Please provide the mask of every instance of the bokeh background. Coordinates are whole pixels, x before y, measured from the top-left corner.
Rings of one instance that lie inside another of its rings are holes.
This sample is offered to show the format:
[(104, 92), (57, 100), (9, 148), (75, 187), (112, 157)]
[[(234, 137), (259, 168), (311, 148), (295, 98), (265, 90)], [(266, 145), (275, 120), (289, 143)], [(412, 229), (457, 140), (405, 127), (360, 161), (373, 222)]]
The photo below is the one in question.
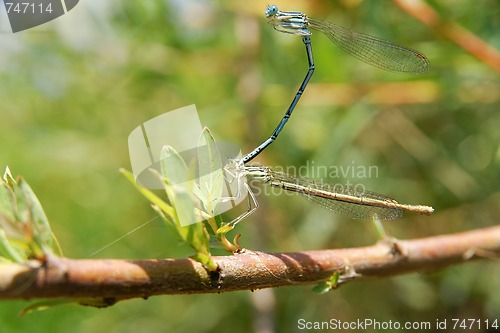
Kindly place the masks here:
[[(70, 258), (158, 258), (190, 256), (191, 249), (179, 243), (157, 219), (117, 241), (113, 242), (156, 216), (145, 199), (117, 172), (120, 167), (130, 168), (127, 143), (129, 132), (148, 119), (177, 108), (196, 103), (203, 125), (210, 127), (217, 140), (234, 142), (247, 152), (268, 137), (284, 113), (308, 68), (301, 38), (275, 32), (264, 19), (265, 2), (220, 0), (118, 1), (82, 0), (71, 12), (48, 24), (16, 34), (0, 32), (0, 170), (8, 165), (14, 174), (24, 176), (40, 198), (64, 252)], [(389, 234), (405, 240), (496, 225), (500, 211), (500, 68), (500, 3), (496, 0), (433, 0), (405, 11), (399, 1), (316, 0), (312, 1), (274, 1), (283, 10), (300, 10), (315, 18), (327, 20), (414, 48), (426, 54), (433, 65), (430, 73), (420, 76), (391, 73), (366, 65), (338, 50), (327, 37), (315, 32), (312, 39), (317, 69), (291, 120), (277, 141), (255, 160), (260, 163), (279, 167), (307, 165), (312, 175), (316, 166), (377, 166), (378, 176), (362, 179), (367, 188), (409, 203), (431, 205), (437, 210), (432, 217), (410, 216), (384, 224)], [(0, 301), (1, 332), (139, 332), (296, 332), (298, 319), (313, 321), (372, 319), (383, 321), (431, 321), (455, 318), (500, 320), (500, 264), (492, 261), (480, 261), (437, 271), (350, 283), (326, 295), (314, 294), (309, 286), (215, 295), (163, 296), (124, 302), (106, 309), (65, 306), (18, 318), (18, 314), (30, 301)], [(371, 245), (378, 240), (373, 224), (337, 216), (295, 196), (259, 196), (260, 210), (236, 227), (244, 247), (265, 251), (294, 251)], [(416, 19), (419, 15), (428, 20), (427, 25)]]

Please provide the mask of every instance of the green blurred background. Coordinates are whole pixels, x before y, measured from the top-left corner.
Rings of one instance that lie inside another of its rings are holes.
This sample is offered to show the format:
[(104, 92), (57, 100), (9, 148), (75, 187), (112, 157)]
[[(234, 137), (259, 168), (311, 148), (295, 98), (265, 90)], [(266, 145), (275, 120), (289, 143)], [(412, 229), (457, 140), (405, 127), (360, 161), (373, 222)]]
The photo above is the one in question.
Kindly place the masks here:
[[(202, 123), (211, 129), (217, 140), (237, 143), (245, 154), (269, 136), (289, 104), (308, 67), (301, 38), (277, 33), (267, 24), (263, 14), (265, 1), (112, 1), (82, 0), (73, 10), (53, 22), (16, 34), (4, 31), (0, 35), (0, 170), (8, 165), (15, 175), (23, 175), (39, 196), (67, 258), (148, 258), (187, 257), (192, 251), (178, 242), (157, 219), (108, 247), (103, 247), (156, 216), (145, 199), (117, 172), (120, 167), (130, 168), (127, 143), (128, 134), (144, 121), (179, 107), (196, 104)], [(430, 217), (409, 215), (384, 225), (391, 235), (405, 240), (494, 225), (499, 214), (500, 192), (500, 74), (439, 33), (418, 22), (390, 1), (309, 1), (275, 1), (282, 10), (296, 10), (414, 48), (426, 54), (433, 65), (429, 74), (417, 76), (391, 73), (368, 66), (341, 52), (324, 36), (316, 32), (312, 38), (317, 71), (283, 134), (255, 161), (272, 166), (310, 166), (309, 174), (318, 166), (377, 166), (378, 176), (362, 180), (366, 187), (407, 203), (432, 205), (437, 211)], [(18, 318), (17, 314), (30, 302), (14, 301), (0, 302), (0, 332), (127, 332), (296, 332), (298, 319), (313, 321), (375, 319), (382, 321), (431, 321), (448, 318), (500, 319), (500, 267), (498, 262), (479, 261), (438, 271), (350, 283), (326, 295), (314, 294), (309, 286), (215, 295), (167, 296), (123, 302), (106, 309), (66, 306)], [(281, 252), (371, 245), (378, 240), (372, 224), (342, 218), (294, 196), (259, 196), (260, 210), (236, 227), (235, 233), (242, 233), (241, 244), (250, 249)], [(458, 23), (495, 48), (500, 49), (500, 3), (496, 0), (437, 0), (428, 2), (444, 21)]]

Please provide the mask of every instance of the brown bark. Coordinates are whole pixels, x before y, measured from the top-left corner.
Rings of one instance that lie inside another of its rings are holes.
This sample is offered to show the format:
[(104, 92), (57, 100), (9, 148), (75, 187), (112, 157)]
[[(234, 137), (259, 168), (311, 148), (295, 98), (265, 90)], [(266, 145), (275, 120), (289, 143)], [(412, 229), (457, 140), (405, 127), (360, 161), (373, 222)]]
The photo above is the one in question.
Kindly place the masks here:
[(215, 293), (286, 286), (313, 284), (326, 280), (338, 270), (341, 274), (340, 282), (367, 277), (388, 276), (416, 271), (429, 270), (488, 256), (497, 256), (500, 252), (500, 226), (448, 235), (411, 240), (382, 241), (372, 246), (358, 248), (287, 253), (266, 253), (247, 250), (243, 253), (213, 258), (220, 269), (216, 272), (209, 272), (199, 263), (190, 259), (138, 260), (75, 260), (64, 258), (52, 258), (45, 263), (19, 264), (0, 264), (0, 299), (73, 297), (78, 298), (97, 297), (107, 299), (112, 303), (117, 300), (166, 294)]

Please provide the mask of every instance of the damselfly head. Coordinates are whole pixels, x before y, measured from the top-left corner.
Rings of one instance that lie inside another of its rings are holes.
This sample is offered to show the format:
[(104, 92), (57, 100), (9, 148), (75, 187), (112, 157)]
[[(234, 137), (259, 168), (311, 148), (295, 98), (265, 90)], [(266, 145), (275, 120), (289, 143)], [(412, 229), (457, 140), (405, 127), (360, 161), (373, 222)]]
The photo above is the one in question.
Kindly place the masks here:
[(243, 159), (229, 159), (227, 164), (224, 167), (224, 171), (228, 174), (235, 178), (240, 174), (241, 174), (244, 169), (244, 164), (242, 160)]
[(265, 15), (267, 19), (268, 18), (272, 16), (275, 16), (279, 11), (278, 7), (275, 5), (271, 5), (267, 6), (267, 7), (265, 11)]

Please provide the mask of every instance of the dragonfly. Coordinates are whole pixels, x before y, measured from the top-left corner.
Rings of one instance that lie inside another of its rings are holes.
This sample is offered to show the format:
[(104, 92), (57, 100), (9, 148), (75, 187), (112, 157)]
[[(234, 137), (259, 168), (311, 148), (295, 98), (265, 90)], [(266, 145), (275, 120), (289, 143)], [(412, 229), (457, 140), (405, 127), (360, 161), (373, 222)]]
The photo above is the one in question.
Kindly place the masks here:
[(315, 70), (315, 66), (311, 43), (312, 30), (320, 31), (328, 37), (334, 44), (347, 53), (366, 63), (385, 70), (405, 73), (418, 74), (427, 72), (430, 66), (428, 58), (423, 54), (413, 49), (365, 34), (353, 31), (333, 23), (313, 19), (300, 12), (294, 11), (280, 11), (276, 5), (269, 5), (265, 11), (265, 15), (272, 27), (279, 32), (300, 36), (305, 46), (309, 66), (305, 78), (296, 93), (289, 107), (273, 132), (270, 137), (257, 147), (242, 158), (243, 162), (248, 163), (275, 141), (285, 126), (306, 88)]
[(249, 195), (249, 209), (228, 224), (234, 225), (252, 214), (260, 206), (248, 183), (253, 180), (289, 192), (296, 193), (325, 208), (339, 214), (355, 219), (367, 219), (383, 221), (396, 219), (401, 217), (404, 211), (424, 215), (431, 215), (434, 211), (433, 207), (421, 205), (402, 204), (393, 199), (371, 191), (359, 190), (355, 187), (342, 184), (333, 184), (314, 181), (305, 177), (297, 177), (281, 172), (277, 172), (266, 166), (253, 165), (247, 166), (240, 160), (234, 160), (225, 166), (225, 170), (232, 179), (236, 179), (238, 183), (243, 185)]

